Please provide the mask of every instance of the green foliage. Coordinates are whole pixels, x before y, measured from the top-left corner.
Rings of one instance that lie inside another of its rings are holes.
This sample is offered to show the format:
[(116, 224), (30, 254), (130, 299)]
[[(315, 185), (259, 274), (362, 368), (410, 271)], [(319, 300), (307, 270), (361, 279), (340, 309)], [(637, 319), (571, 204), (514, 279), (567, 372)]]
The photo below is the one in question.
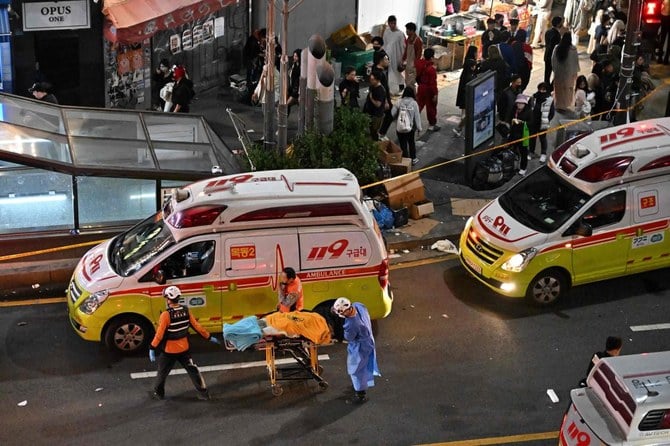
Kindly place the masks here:
[(330, 135), (323, 135), (312, 129), (295, 138), (292, 145), (292, 149), (285, 155), (273, 150), (264, 149), (262, 145), (256, 146), (248, 152), (257, 170), (264, 170), (310, 168), (328, 168), (343, 167), (351, 171), (362, 185), (375, 181), (377, 166), (377, 149), (376, 145), (369, 136), (369, 129), (370, 121), (368, 116), (357, 110), (341, 107), (335, 111), (334, 130)]

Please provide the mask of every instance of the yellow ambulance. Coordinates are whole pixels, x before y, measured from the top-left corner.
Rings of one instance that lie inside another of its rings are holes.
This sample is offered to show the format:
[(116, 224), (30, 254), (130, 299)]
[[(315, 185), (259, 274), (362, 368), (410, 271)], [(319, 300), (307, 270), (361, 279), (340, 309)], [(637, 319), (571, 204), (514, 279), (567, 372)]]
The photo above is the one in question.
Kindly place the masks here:
[(277, 309), (278, 276), (285, 266), (294, 268), (302, 282), (304, 295), (304, 308), (327, 313), (334, 300), (341, 296), (364, 303), (373, 319), (388, 316), (392, 306), (387, 253), (382, 236), (371, 213), (361, 199), (360, 189), (355, 176), (345, 169), (308, 169), (249, 173), (204, 180), (173, 191), (162, 210), (123, 233), (93, 248), (85, 254), (76, 267), (67, 291), (69, 320), (76, 332), (85, 340), (102, 341), (110, 348), (123, 352), (132, 352), (145, 348), (150, 341), (160, 314), (166, 307), (161, 291), (167, 286), (176, 285), (182, 290), (182, 302), (209, 331), (221, 331), (223, 322), (232, 322), (249, 315), (261, 315)]
[(564, 296), (572, 286), (670, 266), (670, 118), (660, 118), (605, 129), (570, 140), (555, 149), (546, 165), (524, 178), (469, 219), (460, 238), (459, 248), (461, 263), (470, 274), (495, 291), (508, 297), (523, 297), (536, 305), (549, 305)]

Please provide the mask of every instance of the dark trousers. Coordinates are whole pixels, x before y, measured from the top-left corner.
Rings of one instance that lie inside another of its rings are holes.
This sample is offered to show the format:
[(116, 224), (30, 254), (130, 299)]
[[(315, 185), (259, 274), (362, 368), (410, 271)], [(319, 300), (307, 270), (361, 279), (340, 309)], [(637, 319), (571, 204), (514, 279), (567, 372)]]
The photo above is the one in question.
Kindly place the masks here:
[(520, 142), (513, 145), (512, 148), (520, 157), (520, 169), (522, 170), (526, 170), (528, 165), (528, 158), (527, 160), (528, 152), (528, 146), (522, 146), (524, 145)]
[(379, 129), (379, 134), (383, 136), (385, 136), (391, 123), (393, 120), (390, 107), (389, 110), (385, 110), (383, 120)]
[(410, 132), (404, 133), (397, 132), (398, 141), (403, 153), (403, 157), (408, 157), (412, 159), (416, 158), (415, 132), (415, 128), (414, 127)]
[(370, 119), (371, 119), (370, 124), (370, 135), (373, 140), (376, 141), (379, 139), (379, 132), (381, 127), (383, 123), (384, 117), (383, 115), (379, 116), (371, 116)]
[(544, 80), (545, 83), (549, 84), (550, 82), (552, 71), (552, 65), (550, 61), (549, 62), (545, 61)]
[(196, 364), (194, 363), (189, 351), (177, 354), (172, 354), (163, 352), (158, 355), (157, 362), (158, 369), (154, 387), (155, 392), (160, 396), (164, 396), (165, 392), (165, 381), (170, 372), (177, 361), (182, 365), (187, 372), (197, 391), (203, 394), (207, 393), (206, 384)]
[(668, 63), (669, 58), (670, 54), (670, 41), (667, 45), (667, 49), (666, 50), (666, 41), (670, 33), (670, 16), (661, 16), (661, 23), (659, 45), (659, 63), (663, 59), (664, 63)]
[[(546, 155), (547, 147), (547, 137), (546, 133), (542, 133), (542, 134), (536, 137), (532, 136), (529, 141), (529, 146), (528, 150), (531, 154), (535, 154), (536, 140), (539, 139), (540, 141), (541, 151), (540, 153)], [(530, 130), (531, 136), (539, 132), (545, 132), (545, 130), (541, 130), (536, 128), (531, 128)]]

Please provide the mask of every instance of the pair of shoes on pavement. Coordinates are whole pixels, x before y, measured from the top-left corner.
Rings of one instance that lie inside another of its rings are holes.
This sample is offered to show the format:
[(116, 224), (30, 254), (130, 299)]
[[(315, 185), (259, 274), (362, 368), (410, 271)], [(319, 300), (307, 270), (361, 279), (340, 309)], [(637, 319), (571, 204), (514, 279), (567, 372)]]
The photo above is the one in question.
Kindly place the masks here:
[(459, 128), (453, 128), (452, 131), (455, 137), (461, 137), (462, 135), (462, 130), (457, 129)]
[(411, 162), (412, 165), (414, 165), (418, 164), (419, 160), (418, 158), (413, 158)]
[(431, 125), (433, 126), (429, 126), (427, 130), (433, 132), (440, 130), (440, 126), (436, 125)]
[(386, 135), (382, 135), (380, 133), (378, 137), (379, 141), (389, 141), (389, 139)]
[(521, 176), (525, 176), (526, 172), (526, 170), (524, 169), (522, 169), (518, 171), (518, 174)]

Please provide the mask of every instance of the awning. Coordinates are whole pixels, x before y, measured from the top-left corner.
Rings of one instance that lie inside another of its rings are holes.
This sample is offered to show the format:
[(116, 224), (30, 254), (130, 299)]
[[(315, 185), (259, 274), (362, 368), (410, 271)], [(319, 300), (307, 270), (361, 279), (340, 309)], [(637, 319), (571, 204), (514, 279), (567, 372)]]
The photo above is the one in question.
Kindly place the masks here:
[(160, 30), (169, 29), (194, 21), (214, 13), (231, 4), (236, 4), (240, 0), (105, 0), (103, 12), (106, 16), (104, 30), (105, 38), (112, 42), (135, 43), (150, 37)]

